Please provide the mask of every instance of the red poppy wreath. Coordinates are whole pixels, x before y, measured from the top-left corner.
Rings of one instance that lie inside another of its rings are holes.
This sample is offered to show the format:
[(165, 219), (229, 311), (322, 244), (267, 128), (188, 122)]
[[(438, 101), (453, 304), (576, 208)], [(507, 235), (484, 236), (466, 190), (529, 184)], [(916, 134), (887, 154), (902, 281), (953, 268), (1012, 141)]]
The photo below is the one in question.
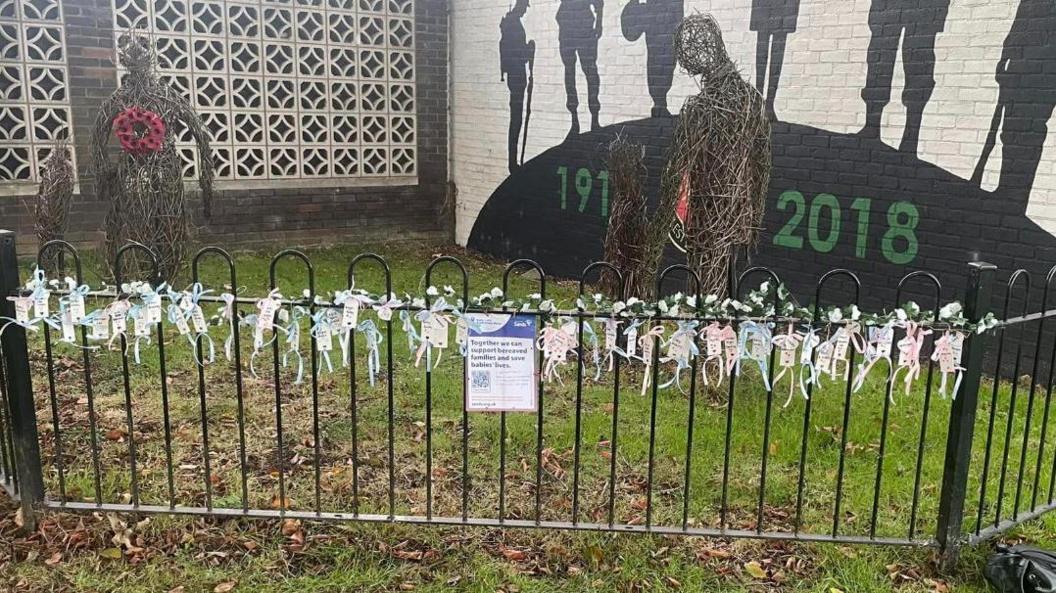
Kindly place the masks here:
[(133, 106), (127, 108), (117, 115), (113, 122), (113, 131), (124, 151), (134, 155), (144, 155), (160, 151), (164, 141), (166, 129), (164, 122), (158, 114), (152, 111)]

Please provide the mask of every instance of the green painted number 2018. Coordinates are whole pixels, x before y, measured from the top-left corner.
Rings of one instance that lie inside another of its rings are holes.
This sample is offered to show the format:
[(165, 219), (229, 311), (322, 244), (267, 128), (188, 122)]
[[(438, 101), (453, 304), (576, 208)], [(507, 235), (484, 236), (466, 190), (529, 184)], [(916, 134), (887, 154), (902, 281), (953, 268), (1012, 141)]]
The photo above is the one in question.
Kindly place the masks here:
[[(791, 210), (791, 216), (774, 237), (773, 241), (775, 245), (791, 249), (803, 249), (805, 239), (798, 231), (803, 219), (807, 217), (806, 241), (812, 250), (821, 253), (830, 253), (840, 241), (843, 220), (840, 201), (831, 194), (823, 193), (816, 196), (810, 201), (809, 208), (803, 195), (797, 191), (790, 190), (783, 193), (778, 198), (777, 209), (784, 212)], [(887, 227), (880, 240), (881, 253), (889, 261), (896, 264), (908, 264), (914, 260), (919, 248), (918, 240), (915, 231), (919, 222), (919, 211), (911, 202), (900, 201), (891, 204), (886, 213)], [(855, 255), (860, 258), (866, 258), (868, 254), (870, 219), (872, 200), (868, 198), (857, 198), (849, 206), (855, 220), (854, 233)]]

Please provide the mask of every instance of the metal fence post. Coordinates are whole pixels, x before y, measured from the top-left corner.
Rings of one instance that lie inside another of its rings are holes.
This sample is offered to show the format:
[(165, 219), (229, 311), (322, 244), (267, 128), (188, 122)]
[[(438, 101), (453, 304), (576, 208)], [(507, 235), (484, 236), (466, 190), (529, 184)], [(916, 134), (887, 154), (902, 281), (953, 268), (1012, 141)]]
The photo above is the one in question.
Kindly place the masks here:
[[(939, 505), (936, 538), (940, 548), (942, 569), (952, 568), (957, 559), (963, 521), (963, 516), (977, 407), (978, 393), (982, 371), (982, 363), (986, 334), (972, 334), (966, 337), (964, 348), (964, 376), (959, 390), (951, 405), (943, 474)], [(982, 262), (971, 262), (969, 266), (968, 283), (964, 301), (964, 316), (974, 322), (987, 313), (990, 302), (992, 283), (996, 266)]]
[[(36, 528), (36, 510), (44, 498), (44, 489), (34, 400), (25, 328), (11, 323), (0, 336), (6, 373), (9, 412), (20, 500), (25, 526), (32, 531)], [(16, 249), (16, 234), (12, 231), (0, 230), (0, 316), (15, 318), (14, 304), (6, 298), (20, 287)]]

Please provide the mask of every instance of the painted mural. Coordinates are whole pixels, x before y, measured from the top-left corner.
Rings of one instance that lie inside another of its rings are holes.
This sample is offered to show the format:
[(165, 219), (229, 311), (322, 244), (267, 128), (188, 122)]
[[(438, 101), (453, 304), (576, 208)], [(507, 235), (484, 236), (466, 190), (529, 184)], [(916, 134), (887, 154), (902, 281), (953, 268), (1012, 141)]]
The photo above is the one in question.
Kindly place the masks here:
[[(1056, 4), (1050, 0), (1020, 0), (996, 62), (988, 68), (1000, 91), (988, 130), (972, 156), (976, 164), (970, 175), (948, 170), (920, 157), (921, 132), (936, 86), (936, 42), (946, 26), (951, 0), (871, 0), (868, 11), (869, 41), (864, 63), (865, 79), (860, 94), (866, 116), (859, 130), (837, 131), (785, 120), (774, 106), (781, 89), (789, 41), (800, 29), (800, 0), (753, 0), (747, 26), (756, 35), (754, 77), (772, 120), (773, 167), (762, 236), (751, 261), (771, 265), (799, 294), (811, 292), (818, 273), (839, 266), (857, 271), (865, 285), (880, 288), (864, 296), (878, 304), (890, 299), (895, 280), (912, 269), (937, 272), (949, 290), (958, 290), (965, 262), (986, 259), (1006, 270), (1022, 266), (1042, 273), (1056, 261), (1056, 237), (1028, 216), (1028, 205), (1048, 136), (1047, 126), (1056, 105)], [(467, 243), (473, 248), (505, 257), (534, 257), (550, 272), (574, 276), (591, 260), (600, 258), (609, 204), (609, 189), (603, 149), (617, 134), (645, 145), (648, 169), (647, 190), (655, 197), (676, 117), (667, 103), (676, 71), (670, 38), (687, 9), (681, 0), (561, 0), (557, 13), (557, 34), (564, 74), (565, 104), (571, 119), (565, 139), (525, 160), (522, 139), (533, 134), (531, 107), (536, 40), (529, 41), (520, 20), (532, 9), (527, 0), (517, 0), (494, 29), (510, 94), (509, 176), (496, 187), (477, 216)], [(652, 102), (647, 117), (600, 124), (608, 107), (599, 100), (598, 87), (606, 84), (605, 53), (598, 54), (598, 39), (615, 34), (626, 44), (645, 44), (647, 66), (640, 79)], [(884, 139), (882, 121), (898, 82), (903, 117), (898, 140)], [(611, 32), (602, 27), (604, 13), (618, 11), (621, 31)], [(996, 172), (996, 183), (983, 180), (988, 167)], [(579, 97), (585, 90), (587, 111), (581, 114)], [(1000, 146), (1000, 167), (989, 162)]]

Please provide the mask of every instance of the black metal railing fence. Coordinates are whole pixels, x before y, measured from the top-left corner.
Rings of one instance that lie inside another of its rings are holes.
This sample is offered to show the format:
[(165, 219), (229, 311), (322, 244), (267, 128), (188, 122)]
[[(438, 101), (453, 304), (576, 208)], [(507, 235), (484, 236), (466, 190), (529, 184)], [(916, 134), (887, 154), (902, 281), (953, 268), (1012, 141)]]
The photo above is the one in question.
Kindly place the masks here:
[[(963, 374), (954, 398), (936, 397), (936, 369), (930, 355), (912, 397), (898, 397), (893, 374), (873, 383), (871, 400), (855, 393), (850, 374), (820, 390), (808, 381), (801, 399), (793, 382), (784, 403), (773, 348), (760, 376), (731, 374), (722, 386), (705, 385), (699, 358), (693, 358), (685, 388), (662, 390), (660, 345), (653, 347), (651, 365), (631, 365), (615, 356), (606, 380), (591, 379), (583, 326), (612, 314), (562, 311), (577, 326), (573, 381), (568, 386), (538, 379), (535, 414), (472, 414), (463, 405), (467, 365), (451, 356), (435, 371), (400, 361), (393, 348), (405, 338), (391, 318), (379, 320), (378, 374), (364, 370), (368, 345), (351, 332), (348, 367), (325, 373), (317, 336), (308, 332), (307, 378), (293, 377), (280, 338), (271, 339), (270, 375), (247, 358), (237, 326), (258, 299), (239, 295), (230, 302), (237, 330), (230, 333), (230, 359), (203, 364), (214, 345), (200, 334), (188, 341), (165, 335), (165, 322), (152, 327), (151, 347), (141, 366), (132, 366), (129, 337), (118, 335), (112, 351), (91, 349), (83, 325), (78, 344), (57, 346), (48, 325), (29, 342), (23, 327), (9, 324), (3, 333), (0, 399), (0, 469), (5, 487), (19, 495), (28, 520), (42, 509), (529, 527), (901, 545), (936, 545), (953, 557), (960, 542), (989, 538), (1052, 508), (1056, 447), (1046, 447), (1053, 373), (1038, 366), (1048, 312), (1048, 277), (1039, 313), (1011, 316), (1009, 308), (1028, 275), (1018, 271), (1010, 280), (1000, 328), (966, 338)], [(309, 290), (303, 297), (282, 299), (283, 307), (301, 307), (309, 317), (335, 304), (317, 300), (316, 270), (306, 254), (288, 248), (272, 258), (268, 289), (279, 287), (278, 266), (299, 261)], [(969, 264), (964, 314), (974, 320), (989, 310), (994, 266)], [(851, 270), (832, 270), (815, 285), (813, 327), (821, 332), (832, 325), (817, 319), (833, 286), (859, 300), (862, 284)], [(898, 283), (893, 309), (909, 290), (932, 294), (923, 306), (938, 314), (946, 296), (935, 275), (913, 271)], [(423, 272), (425, 286), (443, 272), (465, 304), (470, 302), (468, 270), (457, 258), (436, 258)], [(364, 253), (349, 262), (347, 287), (369, 267), (386, 295), (393, 293), (393, 276), (384, 257)], [(234, 292), (240, 285), (233, 258), (220, 248), (206, 247), (192, 260), (191, 282), (201, 282), (205, 260), (222, 262), (224, 283)], [(0, 233), (0, 288), (6, 296), (20, 291), (13, 232)], [(755, 281), (781, 282), (772, 270), (754, 266), (729, 279), (728, 294), (742, 296)], [(501, 281), (508, 295), (513, 271), (533, 270), (543, 299), (549, 289), (544, 271), (531, 259), (509, 263)], [(681, 279), (693, 294), (700, 285), (686, 266), (671, 266), (658, 276), (659, 289)], [(591, 278), (620, 271), (601, 261), (585, 268), (577, 288), (582, 297)], [(64, 252), (80, 286), (83, 274), (76, 249), (58, 240), (43, 247)], [(131, 252), (152, 260), (149, 249), (131, 244), (117, 253), (115, 285), (121, 286), (122, 259)], [(687, 319), (655, 315), (637, 318), (644, 331)], [(1029, 387), (1021, 387), (1019, 362), (1033, 346)], [(796, 322), (776, 313), (756, 321), (781, 328)], [(123, 297), (115, 290), (90, 292), (88, 298), (106, 302)], [(1037, 340), (1005, 339), (1034, 323)], [(227, 304), (219, 294), (202, 294), (201, 303)], [(742, 320), (694, 318), (694, 322), (740, 324)], [(1016, 408), (1021, 389), (1029, 389), (1025, 411)], [(509, 313), (504, 308), (466, 309), (462, 312)], [(1006, 342), (1017, 352), (1009, 375)], [(413, 312), (424, 307), (403, 303), (395, 310)], [(984, 363), (994, 362), (992, 378), (984, 378)], [(10, 303), (4, 300), (3, 316), (13, 317)], [(858, 363), (852, 347), (847, 368)]]

